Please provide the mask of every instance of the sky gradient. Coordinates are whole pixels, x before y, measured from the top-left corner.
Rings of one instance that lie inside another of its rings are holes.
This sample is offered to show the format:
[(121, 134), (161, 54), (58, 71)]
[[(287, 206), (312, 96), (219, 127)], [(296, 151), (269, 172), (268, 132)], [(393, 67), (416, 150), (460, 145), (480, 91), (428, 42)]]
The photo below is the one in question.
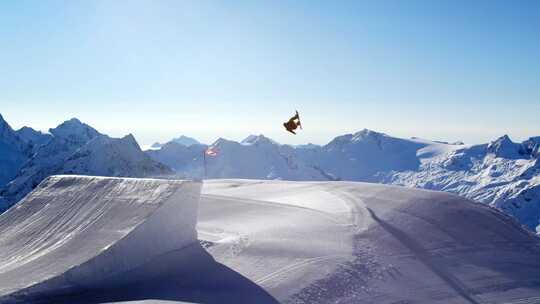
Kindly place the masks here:
[[(115, 138), (132, 132), (142, 145), (186, 134), (208, 143), (220, 137), (240, 140), (250, 134), (264, 134), (282, 143), (325, 143), (335, 136), (367, 128), (402, 137), (418, 136), (430, 139), (476, 143), (486, 142), (506, 133), (516, 141), (540, 134), (540, 1), (410, 1), (4, 1), (0, 3), (0, 112), (15, 129), (27, 125), (44, 131), (74, 116)], [(305, 129), (296, 136), (286, 134), (281, 125), (296, 109), (300, 111)]]

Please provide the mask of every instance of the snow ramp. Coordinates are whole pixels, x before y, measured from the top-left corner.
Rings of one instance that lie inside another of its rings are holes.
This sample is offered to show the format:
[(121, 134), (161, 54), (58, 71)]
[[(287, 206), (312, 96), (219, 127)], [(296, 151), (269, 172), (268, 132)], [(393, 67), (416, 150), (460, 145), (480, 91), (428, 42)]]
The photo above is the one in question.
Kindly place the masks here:
[(55, 296), (93, 288), (100, 288), (126, 284), (146, 278), (125, 275), (130, 271), (161, 255), (183, 248), (197, 242), (196, 226), (201, 183), (190, 181), (74, 176), (52, 176), (43, 181), (36, 189), (0, 217), (0, 303), (22, 303), (31, 298)]

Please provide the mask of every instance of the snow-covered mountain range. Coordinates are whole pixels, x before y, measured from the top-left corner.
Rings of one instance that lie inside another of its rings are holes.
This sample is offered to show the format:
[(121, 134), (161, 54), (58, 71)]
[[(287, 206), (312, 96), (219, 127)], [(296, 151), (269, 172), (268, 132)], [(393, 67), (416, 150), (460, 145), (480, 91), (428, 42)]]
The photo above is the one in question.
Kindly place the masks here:
[(168, 142), (164, 144), (157, 142), (151, 145), (151, 148), (155, 149), (163, 147), (165, 144), (170, 143), (177, 143), (188, 147), (194, 145), (201, 144), (195, 139), (184, 135), (178, 136), (180, 137), (175, 138)]
[[(297, 146), (281, 145), (263, 136), (250, 136), (240, 143), (219, 138), (212, 146), (219, 152), (213, 157), (206, 157), (207, 178), (242, 178), (298, 180), (344, 180), (373, 182), (452, 192), (496, 207), (514, 216), (522, 223), (531, 229), (540, 228), (540, 137), (535, 137), (520, 143), (513, 143), (507, 135), (486, 144), (470, 145), (432, 141), (415, 138), (409, 139), (398, 138), (369, 130), (363, 130), (356, 133), (339, 136), (324, 146)], [(147, 151), (149, 156), (171, 167), (184, 177), (201, 177), (204, 171), (203, 152), (206, 146), (201, 145), (188, 148), (169, 143), (159, 150)]]
[(91, 127), (75, 119), (69, 120), (45, 134), (26, 127), (15, 132), (4, 120), (0, 118), (0, 207), (6, 208), (20, 199), (46, 177), (53, 174), (86, 174), (137, 177), (171, 175), (188, 178), (231, 178), (321, 181), (343, 180), (373, 182), (452, 192), (494, 206), (515, 217), (523, 224), (532, 229), (540, 229), (540, 137), (534, 137), (520, 143), (515, 143), (507, 136), (503, 136), (489, 143), (477, 145), (468, 145), (425, 140), (417, 138), (403, 139), (368, 130), (336, 137), (326, 145), (320, 146), (311, 144), (298, 146), (282, 145), (262, 135), (251, 135), (241, 142), (220, 138), (211, 145), (218, 155), (204, 156), (208, 145), (199, 144), (195, 139), (187, 143), (180, 140), (172, 140), (156, 148), (143, 152), (131, 134), (121, 139), (114, 139), (100, 133)]
[(26, 127), (15, 133), (5, 121), (0, 136), (1, 157), (0, 164), (5, 182), (0, 185), (0, 211), (4, 210), (19, 200), (39, 184), (45, 178), (54, 174), (72, 174), (137, 177), (168, 175), (173, 171), (166, 166), (153, 160), (142, 151), (132, 135), (117, 139), (106, 136), (76, 119), (71, 119), (50, 130), (50, 134), (44, 134)]

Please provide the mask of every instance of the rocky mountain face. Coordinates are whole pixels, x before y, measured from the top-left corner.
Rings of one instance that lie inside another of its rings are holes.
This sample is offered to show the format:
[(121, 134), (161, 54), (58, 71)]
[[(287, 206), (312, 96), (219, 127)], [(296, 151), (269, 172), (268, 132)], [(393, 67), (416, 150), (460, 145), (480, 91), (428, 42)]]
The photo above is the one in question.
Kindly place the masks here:
[(0, 188), (12, 179), (13, 179), (22, 166), (28, 159), (31, 153), (31, 148), (11, 127), (0, 114)]
[(75, 119), (71, 119), (50, 130), (50, 139), (38, 147), (35, 152), (27, 159), (9, 183), (3, 186), (0, 192), (0, 210), (4, 210), (22, 198), (45, 178), (54, 174), (71, 174), (136, 177), (159, 176), (173, 173), (171, 169), (153, 160), (142, 151), (132, 135), (119, 139), (114, 139), (100, 133), (91, 127)]
[(76, 174), (123, 177), (158, 177), (164, 175), (169, 175), (174, 172), (166, 166), (153, 160), (147, 155), (142, 152), (134, 137), (130, 134), (122, 138), (111, 138), (105, 135), (99, 136), (93, 139), (69, 156), (64, 162), (62, 166), (61, 172), (65, 174)]
[(15, 132), (21, 140), (31, 147), (32, 153), (36, 153), (40, 146), (47, 144), (52, 138), (52, 134), (46, 134), (29, 127), (25, 126)]

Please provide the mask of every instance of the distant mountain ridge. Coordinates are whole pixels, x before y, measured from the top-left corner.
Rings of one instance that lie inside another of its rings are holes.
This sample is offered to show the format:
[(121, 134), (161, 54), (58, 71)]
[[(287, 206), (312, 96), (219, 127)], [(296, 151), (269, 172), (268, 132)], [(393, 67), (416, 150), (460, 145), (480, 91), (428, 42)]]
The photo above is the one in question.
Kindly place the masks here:
[(110, 138), (76, 119), (72, 119), (62, 123), (57, 127), (49, 130), (50, 135), (47, 141), (38, 133), (26, 130), (24, 134), (29, 135), (30, 141), (21, 140), (29, 150), (34, 149), (33, 142), (44, 142), (31, 154), (27, 154), (25, 160), (12, 180), (0, 188), (0, 211), (4, 210), (22, 198), (48, 176), (56, 174), (72, 174), (135, 177), (140, 177), (166, 175), (171, 175), (173, 171), (164, 165), (153, 160), (142, 151), (132, 135), (119, 139)]
[(220, 138), (211, 144), (217, 152), (217, 156), (204, 156), (208, 145), (196, 143), (188, 145), (172, 140), (157, 149), (143, 152), (132, 135), (117, 139), (110, 138), (76, 119), (68, 120), (45, 134), (30, 130), (15, 131), (0, 117), (0, 166), (4, 185), (0, 184), (0, 208), (9, 206), (26, 194), (44, 178), (52, 174), (78, 174), (140, 177), (173, 175), (177, 178), (231, 178), (321, 181), (334, 180), (373, 182), (452, 192), (495, 207), (515, 217), (523, 224), (533, 230), (540, 230), (540, 137), (532, 137), (520, 143), (513, 142), (506, 134), (486, 144), (474, 145), (425, 140), (417, 138), (404, 139), (365, 129), (355, 133), (338, 136), (325, 145), (282, 145), (263, 135), (251, 135), (240, 142)]
[[(540, 225), (540, 137), (533, 137), (521, 143), (515, 143), (506, 135), (486, 144), (470, 145), (425, 140), (417, 138), (404, 139), (365, 129), (355, 133), (338, 136), (324, 146), (311, 145), (301, 146), (282, 145), (262, 135), (250, 135), (240, 143), (221, 138), (212, 144), (219, 151), (217, 156), (206, 158), (207, 178), (231, 178), (309, 180), (344, 180), (373, 182), (452, 192), (494, 206), (516, 217), (519, 221), (533, 230)], [(156, 151), (146, 151), (149, 156), (170, 166), (182, 176), (201, 178), (204, 172), (202, 152), (207, 147), (203, 145), (188, 149), (174, 145), (167, 145)]]
[(43, 133), (32, 128), (25, 126), (15, 132), (21, 140), (31, 147), (32, 153), (35, 153), (41, 145), (48, 143), (52, 139), (52, 135), (50, 134)]
[(188, 147), (194, 145), (200, 144), (200, 142), (193, 138), (187, 136), (181, 135), (180, 137), (174, 138), (170, 141), (164, 144), (157, 142), (151, 145), (151, 148), (156, 149), (160, 149), (163, 145), (174, 142), (185, 146)]

